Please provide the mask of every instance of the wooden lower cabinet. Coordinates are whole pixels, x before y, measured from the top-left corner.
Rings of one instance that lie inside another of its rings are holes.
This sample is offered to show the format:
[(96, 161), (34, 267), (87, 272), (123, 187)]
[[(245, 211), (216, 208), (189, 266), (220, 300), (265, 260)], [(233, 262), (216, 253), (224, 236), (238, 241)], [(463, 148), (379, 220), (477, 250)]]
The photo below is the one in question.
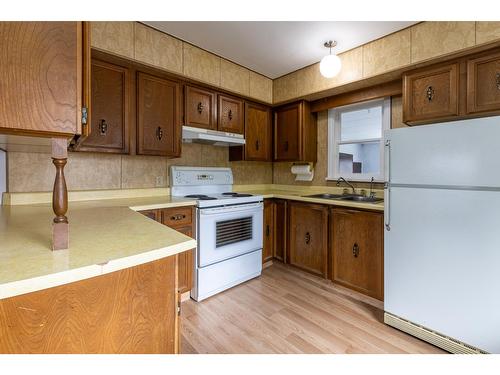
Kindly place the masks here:
[[(195, 221), (194, 208), (191, 206), (187, 206), (183, 207), (178, 207), (162, 209), (144, 210), (139, 212), (142, 214), (152, 219), (170, 227), (190, 237), (196, 238), (195, 231)], [(178, 271), (178, 289), (180, 293), (189, 292), (192, 288), (194, 264), (194, 250), (190, 250), (178, 254), (178, 262), (179, 266)]]
[(262, 262), (264, 263), (272, 259), (274, 255), (274, 213), (276, 204), (272, 200), (266, 199), (264, 202), (263, 228), (263, 239)]
[(288, 262), (293, 265), (323, 277), (327, 277), (328, 267), (328, 207), (323, 205), (302, 203), (293, 202), (289, 202), (288, 206), (289, 212), (289, 255)]
[(378, 212), (371, 212), (337, 208), (332, 208), (331, 213), (331, 230), (332, 276), (332, 281), (353, 289), (377, 299), (383, 300), (383, 214)]
[(274, 211), (274, 250), (273, 257), (283, 262), (286, 262), (287, 255), (287, 243), (288, 231), (287, 226), (288, 222), (287, 209), (287, 201), (280, 199), (274, 199), (273, 202), (275, 206)]
[(100, 276), (47, 289), (0, 300), (0, 353), (12, 354), (17, 353), (38, 353), (43, 354), (66, 353), (76, 354), (99, 353), (179, 353), (179, 336), (178, 295), (176, 288), (176, 274), (177, 260), (175, 255), (166, 258)]

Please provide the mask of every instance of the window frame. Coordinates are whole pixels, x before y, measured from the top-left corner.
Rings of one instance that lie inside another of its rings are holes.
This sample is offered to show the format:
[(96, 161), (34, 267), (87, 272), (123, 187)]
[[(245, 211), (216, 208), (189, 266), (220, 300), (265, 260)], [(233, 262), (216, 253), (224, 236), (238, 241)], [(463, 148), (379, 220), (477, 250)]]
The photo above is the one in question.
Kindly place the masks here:
[[(384, 134), (387, 129), (390, 129), (391, 121), (391, 97), (377, 99), (343, 106), (334, 108), (328, 110), (328, 142), (327, 147), (328, 151), (327, 170), (327, 176), (326, 180), (333, 181), (341, 177), (351, 181), (360, 182), (369, 182), (373, 176), (375, 182), (384, 182)], [(378, 140), (380, 143), (380, 173), (376, 175), (362, 174), (339, 174), (339, 145), (344, 144), (362, 143), (370, 141), (374, 142)], [(382, 121), (381, 138), (374, 138), (362, 140), (340, 141), (340, 128), (341, 130), (340, 117), (341, 113), (354, 110), (358, 110), (372, 107), (377, 104), (381, 105), (382, 109)]]

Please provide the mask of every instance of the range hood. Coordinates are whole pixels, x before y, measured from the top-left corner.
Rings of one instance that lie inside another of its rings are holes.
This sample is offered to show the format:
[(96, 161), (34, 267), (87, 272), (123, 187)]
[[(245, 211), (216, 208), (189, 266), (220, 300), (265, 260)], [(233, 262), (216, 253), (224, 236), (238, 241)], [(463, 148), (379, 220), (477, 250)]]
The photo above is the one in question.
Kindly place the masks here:
[(186, 126), (182, 126), (182, 134), (183, 142), (188, 143), (198, 143), (209, 144), (217, 146), (231, 146), (244, 145), (245, 141), (244, 136), (240, 134), (230, 133), (219, 131), (198, 128)]

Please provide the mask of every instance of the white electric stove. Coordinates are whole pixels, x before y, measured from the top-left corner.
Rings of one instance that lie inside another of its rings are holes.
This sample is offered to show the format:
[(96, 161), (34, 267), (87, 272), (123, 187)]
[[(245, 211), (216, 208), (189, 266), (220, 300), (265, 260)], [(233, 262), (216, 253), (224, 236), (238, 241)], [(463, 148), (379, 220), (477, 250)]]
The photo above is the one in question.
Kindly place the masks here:
[(170, 173), (171, 195), (197, 199), (196, 216), (196, 236), (198, 244), (196, 254), (194, 268), (194, 285), (190, 295), (193, 299), (200, 301), (222, 291), (260, 275), (262, 268), (263, 223), (263, 196), (233, 192), (233, 176), (230, 168), (207, 168), (172, 166)]

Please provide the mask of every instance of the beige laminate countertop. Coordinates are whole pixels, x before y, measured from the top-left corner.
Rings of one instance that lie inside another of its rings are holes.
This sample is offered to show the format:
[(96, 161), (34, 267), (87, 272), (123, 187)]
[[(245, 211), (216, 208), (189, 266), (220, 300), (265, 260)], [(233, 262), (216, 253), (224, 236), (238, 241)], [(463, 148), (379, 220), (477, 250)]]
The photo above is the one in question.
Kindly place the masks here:
[(68, 214), (70, 225), (70, 246), (68, 250), (51, 251), (51, 224), (53, 216), (51, 205), (47, 204), (10, 206), (0, 206), (0, 299), (48, 288), (100, 275), (167, 257), (196, 247), (195, 240), (161, 224), (147, 218), (136, 211), (146, 209), (194, 205), (196, 201), (167, 197), (111, 199), (82, 202), (71, 202)]

